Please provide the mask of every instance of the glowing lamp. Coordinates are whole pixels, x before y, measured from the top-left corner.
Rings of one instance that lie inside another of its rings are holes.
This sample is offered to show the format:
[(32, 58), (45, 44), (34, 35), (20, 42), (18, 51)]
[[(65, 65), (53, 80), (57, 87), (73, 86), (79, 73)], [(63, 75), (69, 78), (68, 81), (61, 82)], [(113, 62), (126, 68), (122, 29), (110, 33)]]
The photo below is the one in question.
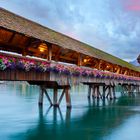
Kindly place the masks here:
[(83, 60), (85, 64), (88, 60), (86, 59), (85, 59)]
[(39, 46), (39, 51), (42, 52), (46, 51), (47, 49), (47, 45), (45, 43), (41, 43)]
[(107, 68), (109, 68), (109, 65), (107, 65)]

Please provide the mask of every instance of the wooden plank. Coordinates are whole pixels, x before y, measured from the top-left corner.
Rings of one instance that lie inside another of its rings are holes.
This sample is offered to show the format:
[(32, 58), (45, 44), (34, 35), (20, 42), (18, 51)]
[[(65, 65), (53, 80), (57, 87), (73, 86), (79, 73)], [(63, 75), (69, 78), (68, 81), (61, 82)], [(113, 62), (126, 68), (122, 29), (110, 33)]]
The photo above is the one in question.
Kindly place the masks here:
[(8, 43), (11, 43), (13, 39), (14, 38), (16, 33), (14, 31), (13, 33), (10, 38), (9, 37)]

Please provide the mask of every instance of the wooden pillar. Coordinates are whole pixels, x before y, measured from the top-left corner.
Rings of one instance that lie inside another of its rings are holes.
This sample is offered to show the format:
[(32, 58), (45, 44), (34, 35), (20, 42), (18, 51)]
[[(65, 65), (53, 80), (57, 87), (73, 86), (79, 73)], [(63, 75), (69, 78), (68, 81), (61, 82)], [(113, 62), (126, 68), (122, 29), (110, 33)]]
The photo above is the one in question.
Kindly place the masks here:
[(53, 105), (54, 107), (58, 107), (57, 100), (58, 93), (58, 89), (56, 88), (54, 88), (53, 99)]
[(115, 86), (112, 86), (112, 88), (113, 98), (116, 99), (115, 90)]
[(128, 88), (127, 92), (128, 90), (128, 95), (131, 96), (131, 85), (128, 85), (128, 86), (127, 90)]
[(118, 66), (117, 72), (115, 73), (120, 74), (121, 72), (121, 68)]
[(26, 56), (27, 54), (26, 49), (25, 51), (25, 47), (22, 51), (22, 56)]
[(56, 123), (58, 118), (57, 117), (57, 108), (54, 107), (53, 110), (53, 123)]
[(92, 97), (91, 96), (91, 85), (89, 85), (88, 90), (88, 98)]
[(99, 60), (99, 62), (98, 69), (101, 70), (102, 65), (103, 61), (101, 60)]
[(124, 75), (128, 75), (128, 70), (126, 69), (124, 73)]
[(136, 90), (137, 93), (140, 93), (140, 89), (139, 85), (137, 85)]
[(92, 98), (95, 98), (95, 86), (92, 86)]
[(78, 55), (78, 64), (76, 65), (81, 66), (82, 64), (82, 56), (79, 52)]
[(112, 94), (111, 89), (111, 85), (109, 85), (109, 92), (110, 98), (112, 101)]
[(48, 61), (51, 61), (52, 59), (52, 44), (47, 44), (48, 48)]
[(100, 97), (99, 88), (98, 84), (96, 87), (97, 91), (97, 99), (101, 98)]
[(71, 106), (72, 108), (71, 103), (70, 90), (69, 88), (66, 88), (65, 92), (66, 102), (67, 108), (71, 108)]
[(123, 97), (125, 95), (124, 91), (124, 87), (125, 86), (121, 85), (121, 93)]
[(43, 105), (43, 101), (44, 93), (42, 86), (40, 86), (40, 88), (39, 99), (38, 103), (41, 107)]
[(71, 109), (67, 109), (66, 111), (66, 115), (65, 120), (67, 122), (69, 122), (71, 118)]
[(104, 100), (105, 98), (105, 92), (106, 90), (104, 85), (103, 87), (103, 95), (102, 96)]

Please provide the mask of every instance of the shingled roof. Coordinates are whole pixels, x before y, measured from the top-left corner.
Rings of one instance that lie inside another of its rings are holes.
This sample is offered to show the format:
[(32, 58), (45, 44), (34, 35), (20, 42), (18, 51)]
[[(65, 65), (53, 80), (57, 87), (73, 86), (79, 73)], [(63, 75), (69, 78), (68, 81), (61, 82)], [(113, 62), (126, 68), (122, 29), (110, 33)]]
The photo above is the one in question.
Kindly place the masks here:
[(0, 27), (1, 27), (24, 34), (25, 35), (39, 39), (43, 41), (44, 41), (55, 44), (64, 48), (67, 48), (84, 54), (89, 56), (104, 60), (109, 62), (115, 64), (140, 72), (140, 69), (125, 61), (112, 55), (102, 51), (87, 44), (81, 42), (65, 35), (57, 32), (53, 30), (43, 26), (39, 24), (24, 18), (8, 11), (2, 8), (0, 8)]

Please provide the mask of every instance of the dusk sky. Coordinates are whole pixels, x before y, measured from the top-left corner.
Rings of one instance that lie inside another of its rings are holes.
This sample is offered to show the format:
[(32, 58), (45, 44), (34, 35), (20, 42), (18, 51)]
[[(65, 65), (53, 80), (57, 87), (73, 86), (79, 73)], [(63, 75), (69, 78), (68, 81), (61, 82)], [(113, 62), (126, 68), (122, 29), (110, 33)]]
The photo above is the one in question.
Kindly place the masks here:
[(0, 0), (0, 6), (8, 10), (20, 15), (37, 22), (43, 25), (62, 33), (89, 44), (97, 48), (107, 52), (128, 61), (135, 60), (140, 53), (140, 0)]

